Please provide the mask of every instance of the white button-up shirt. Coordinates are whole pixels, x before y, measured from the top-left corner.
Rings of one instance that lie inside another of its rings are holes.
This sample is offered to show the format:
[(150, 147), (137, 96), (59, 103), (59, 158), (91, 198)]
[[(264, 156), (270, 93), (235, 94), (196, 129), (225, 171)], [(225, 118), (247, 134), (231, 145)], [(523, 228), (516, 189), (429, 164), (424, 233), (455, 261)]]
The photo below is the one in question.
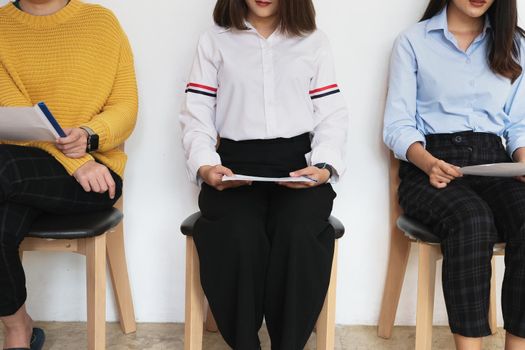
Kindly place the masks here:
[(200, 166), (221, 164), (221, 160), (216, 151), (217, 137), (226, 138), (237, 141), (259, 139), (289, 138), (306, 133), (311, 133), (312, 152), (305, 155), (308, 164), (327, 163), (333, 166), (336, 172), (333, 181), (343, 174), (345, 169), (344, 158), (347, 133), (348, 114), (345, 102), (336, 82), (331, 50), (328, 40), (322, 32), (317, 31), (302, 37), (286, 36), (277, 31), (265, 40), (248, 22), (249, 30), (227, 29), (215, 26), (201, 36), (186, 91), (186, 99), (180, 116), (183, 138), (183, 147), (186, 155), (188, 173), (192, 181), (197, 181), (197, 173)]

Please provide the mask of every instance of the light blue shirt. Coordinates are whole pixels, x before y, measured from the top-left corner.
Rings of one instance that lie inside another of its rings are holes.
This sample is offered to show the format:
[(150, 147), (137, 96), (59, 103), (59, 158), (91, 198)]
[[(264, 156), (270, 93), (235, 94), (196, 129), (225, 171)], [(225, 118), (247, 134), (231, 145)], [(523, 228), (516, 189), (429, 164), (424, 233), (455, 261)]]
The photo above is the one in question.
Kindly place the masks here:
[[(512, 84), (510, 79), (496, 74), (491, 70), (487, 59), (489, 38), (492, 29), (487, 18), (484, 30), (474, 41), (466, 52), (462, 51), (453, 35), (448, 30), (446, 9), (431, 19), (416, 24), (398, 37), (393, 50), (391, 61), (388, 97), (385, 111), (383, 137), (387, 146), (394, 151), (396, 157), (406, 161), (406, 153), (413, 143), (420, 142), (425, 146), (425, 135), (468, 131), (492, 133), (505, 138), (509, 156), (518, 148), (525, 146), (525, 84), (523, 74)], [(520, 38), (521, 55), (520, 60), (522, 67), (525, 67), (525, 40)]]

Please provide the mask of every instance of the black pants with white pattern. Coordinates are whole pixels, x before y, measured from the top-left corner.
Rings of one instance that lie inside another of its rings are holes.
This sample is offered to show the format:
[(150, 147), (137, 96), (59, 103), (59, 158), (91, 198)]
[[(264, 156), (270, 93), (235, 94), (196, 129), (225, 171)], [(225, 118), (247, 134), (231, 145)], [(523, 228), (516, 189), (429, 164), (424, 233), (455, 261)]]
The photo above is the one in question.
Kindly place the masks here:
[[(194, 237), (199, 255), (202, 285), (221, 333), (228, 344), (236, 350), (259, 350), (258, 332), (264, 317), (270, 336), (273, 350), (296, 350), (303, 349), (312, 331), (323, 305), (329, 283), (334, 247), (334, 231), (328, 222), (335, 194), (329, 184), (309, 189), (295, 190), (272, 184), (253, 183), (253, 185), (219, 191), (203, 183), (199, 199), (202, 218), (196, 223)], [(311, 149), (308, 134), (291, 139), (234, 142), (223, 138), (219, 150), (223, 164), (240, 174), (271, 176), (285, 176), (291, 171), (306, 167), (305, 155)]]
[(47, 153), (39, 149), (27, 147), (8, 145), (0, 145), (0, 316), (13, 315), (26, 301), (25, 275), (18, 253), (19, 246), (35, 220), (43, 213), (49, 213), (66, 215), (103, 210), (112, 207), (116, 200), (120, 197), (122, 189), (122, 180), (118, 175), (112, 172), (116, 185), (116, 196), (114, 200), (110, 199), (108, 194), (99, 194), (91, 192), (85, 192), (73, 177), (69, 175), (60, 163)]
[[(400, 203), (406, 214), (431, 227), (442, 240), (443, 264), (443, 287), (451, 331), (466, 337), (481, 337), (491, 334), (488, 319), (490, 293), (491, 263), (494, 244), (498, 242), (506, 242), (505, 263), (506, 267), (502, 292), (502, 307), (506, 330), (516, 336), (525, 337), (525, 184), (511, 178), (467, 176), (453, 181), (444, 189), (437, 189), (431, 186), (427, 175), (412, 164), (402, 162), (400, 172), (401, 184), (399, 190)], [(427, 136), (427, 150), (436, 157), (456, 166), (462, 166), (511, 161), (499, 137), (485, 133), (464, 132), (453, 134), (437, 134)]]

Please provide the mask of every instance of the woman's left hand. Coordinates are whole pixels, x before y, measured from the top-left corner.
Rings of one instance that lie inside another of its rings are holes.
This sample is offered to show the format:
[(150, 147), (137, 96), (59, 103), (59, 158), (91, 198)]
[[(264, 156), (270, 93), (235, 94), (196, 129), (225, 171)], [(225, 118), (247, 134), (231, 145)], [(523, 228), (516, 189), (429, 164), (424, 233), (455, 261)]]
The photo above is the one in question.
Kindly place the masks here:
[(80, 128), (64, 128), (64, 130), (66, 137), (59, 138), (56, 142), (56, 147), (69, 158), (80, 158), (86, 155), (88, 133), (84, 130)]
[(290, 174), (291, 177), (299, 177), (304, 176), (316, 181), (302, 182), (284, 182), (278, 184), (293, 189), (301, 189), (315, 187), (326, 183), (330, 178), (330, 171), (326, 169), (320, 169), (314, 166), (310, 166), (303, 169), (298, 170), (291, 173)]

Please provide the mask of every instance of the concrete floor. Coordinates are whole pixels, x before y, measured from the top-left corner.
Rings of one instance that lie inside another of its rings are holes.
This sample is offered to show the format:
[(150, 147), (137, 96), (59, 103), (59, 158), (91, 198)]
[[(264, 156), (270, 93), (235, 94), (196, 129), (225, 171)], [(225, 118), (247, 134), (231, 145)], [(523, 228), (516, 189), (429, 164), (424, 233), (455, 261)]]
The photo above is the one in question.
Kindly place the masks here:
[[(184, 326), (180, 324), (139, 324), (137, 333), (126, 336), (121, 333), (118, 324), (108, 324), (107, 349), (115, 350), (140, 349), (162, 350), (166, 349), (184, 349), (183, 341), (184, 337)], [(336, 331), (336, 343), (335, 350), (414, 350), (415, 327), (396, 327), (392, 339), (388, 340), (381, 339), (376, 336), (376, 327), (364, 326), (350, 326), (346, 327), (338, 327)], [(46, 330), (47, 338), (45, 350), (55, 350), (86, 349), (86, 331), (84, 323), (39, 323), (38, 325)], [(450, 350), (454, 349), (452, 337), (448, 327), (435, 327), (434, 330), (432, 350)], [(203, 350), (229, 350), (219, 334), (205, 333)], [(504, 333), (501, 329), (497, 335), (485, 339), (484, 350), (498, 350), (503, 349), (504, 339)], [(269, 341), (266, 331), (261, 330), (262, 350), (270, 350)], [(305, 350), (315, 350), (315, 335), (313, 334)], [(0, 341), (3, 335), (0, 331)]]

